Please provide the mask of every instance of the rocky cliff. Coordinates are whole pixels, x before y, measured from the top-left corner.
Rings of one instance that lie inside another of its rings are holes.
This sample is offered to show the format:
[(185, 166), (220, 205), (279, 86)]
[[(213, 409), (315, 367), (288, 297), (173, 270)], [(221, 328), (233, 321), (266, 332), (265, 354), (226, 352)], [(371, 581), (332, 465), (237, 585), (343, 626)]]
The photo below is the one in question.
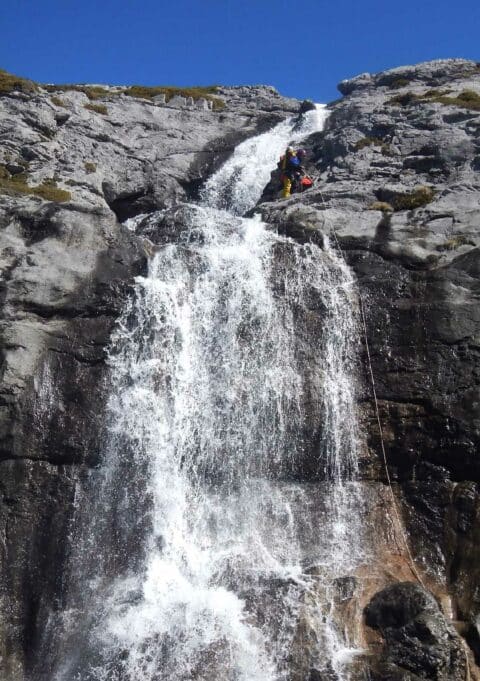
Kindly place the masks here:
[(282, 97), (271, 87), (218, 88), (215, 99), (224, 106), (209, 109), (208, 99), (189, 100), (185, 97), (150, 99), (150, 91), (141, 91), (148, 98), (125, 95), (114, 88), (99, 88), (44, 88), (20, 79), (4, 87), (0, 77), (0, 232), (2, 377), (0, 387), (0, 529), (1, 536), (0, 653), (1, 677), (10, 681), (25, 678), (46, 625), (47, 611), (61, 606), (63, 572), (68, 548), (66, 537), (75, 499), (75, 482), (83, 469), (98, 463), (102, 417), (107, 390), (106, 351), (111, 332), (135, 275), (144, 272), (151, 247), (120, 223), (127, 218), (194, 198), (203, 179), (227, 157), (237, 143), (270, 127), (299, 110), (301, 103)]
[[(356, 274), (364, 304), (368, 339), (388, 462), (418, 564), (439, 588), (451, 597), (452, 616), (479, 660), (478, 548), (477, 543), (479, 508), (479, 349), (480, 179), (479, 175), (480, 129), (480, 69), (478, 64), (461, 60), (445, 60), (392, 70), (375, 75), (363, 74), (338, 86), (344, 98), (330, 106), (331, 113), (324, 132), (309, 139), (311, 174), (317, 181), (314, 190), (282, 202), (274, 201), (261, 205), (262, 218), (298, 239), (318, 238), (319, 233), (335, 239)], [(361, 402), (371, 455), (366, 457), (364, 475), (382, 478), (379, 433), (367, 370)], [(438, 676), (422, 673), (419, 678), (457, 678), (453, 672)], [(418, 678), (397, 673), (379, 678)]]
[[(371, 678), (403, 681), (464, 679), (476, 673), (474, 659), (480, 660), (480, 611), (478, 553), (480, 494), (478, 489), (480, 288), (480, 180), (480, 70), (474, 62), (450, 59), (360, 76), (339, 85), (343, 98), (333, 103), (325, 130), (305, 140), (314, 189), (281, 201), (271, 186), (256, 209), (270, 226), (299, 240), (333, 241), (356, 274), (365, 312), (366, 329), (387, 458), (396, 501), (405, 521), (416, 569), (444, 608), (418, 587), (404, 586), (379, 592), (365, 611), (366, 635), (372, 651)], [(235, 145), (300, 110), (300, 102), (281, 97), (271, 88), (219, 88), (214, 97), (223, 103), (209, 109), (208, 99), (144, 99), (107, 87), (94, 100), (89, 89), (26, 87), (21, 83), (0, 93), (0, 265), (2, 269), (2, 381), (0, 385), (0, 525), (2, 538), (0, 651), (3, 677), (9, 681), (27, 680), (51, 607), (61, 608), (63, 567), (68, 557), (67, 535), (78, 476), (98, 462), (102, 415), (108, 388), (106, 347), (134, 276), (144, 271), (152, 246), (146, 235), (137, 236), (122, 222), (138, 214), (164, 208), (170, 239), (181, 216), (176, 205), (196, 198), (205, 178), (225, 160)], [(359, 377), (358, 399), (368, 444), (362, 457), (362, 477), (376, 489), (387, 486), (364, 337), (363, 374)], [(390, 580), (414, 579), (404, 564)], [(469, 647), (468, 656), (452, 624), (460, 631)]]

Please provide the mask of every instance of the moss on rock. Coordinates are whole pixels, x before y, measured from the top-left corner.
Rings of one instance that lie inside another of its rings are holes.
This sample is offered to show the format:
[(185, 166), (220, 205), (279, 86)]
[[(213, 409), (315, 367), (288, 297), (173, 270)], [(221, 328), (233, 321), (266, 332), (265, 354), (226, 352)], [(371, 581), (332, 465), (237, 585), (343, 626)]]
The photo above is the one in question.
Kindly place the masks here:
[(411, 192), (405, 193), (398, 193), (393, 196), (390, 201), (395, 211), (410, 210), (425, 206), (433, 200), (435, 193), (432, 188), (425, 186), (420, 186)]
[(368, 210), (380, 211), (386, 213), (390, 213), (394, 211), (393, 207), (390, 203), (381, 201), (377, 201), (375, 202), (374, 202), (368, 206)]
[(387, 103), (402, 106), (407, 106), (418, 103), (428, 102), (439, 103), (445, 105), (450, 105), (480, 111), (480, 93), (470, 89), (466, 89), (455, 95), (450, 96), (451, 90), (441, 90), (433, 89), (421, 94), (416, 94), (409, 91), (405, 93), (397, 95), (389, 100)]
[(91, 111), (104, 115), (108, 115), (108, 111), (107, 107), (103, 104), (102, 104), (89, 103), (84, 105), (84, 108)]
[(11, 195), (32, 195), (37, 196), (47, 201), (58, 202), (63, 202), (71, 200), (71, 195), (68, 191), (58, 188), (54, 179), (48, 179), (44, 181), (40, 185), (30, 186), (27, 182), (27, 173), (25, 172), (12, 176), (8, 171), (5, 166), (0, 166), (0, 193)]
[(366, 147), (373, 146), (383, 146), (383, 141), (376, 137), (369, 137), (367, 136), (357, 141), (354, 147), (354, 151), (358, 151)]

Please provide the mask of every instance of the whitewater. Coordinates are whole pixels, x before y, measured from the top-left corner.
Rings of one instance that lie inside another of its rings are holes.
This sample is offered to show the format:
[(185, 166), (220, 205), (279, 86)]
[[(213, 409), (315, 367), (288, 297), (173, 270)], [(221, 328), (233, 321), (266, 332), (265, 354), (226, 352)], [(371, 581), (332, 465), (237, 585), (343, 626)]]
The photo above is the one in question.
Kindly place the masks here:
[[(349, 269), (326, 237), (323, 248), (277, 235), (258, 219), (241, 217), (256, 204), (284, 147), (322, 129), (326, 110), (320, 107), (239, 145), (228, 161), (205, 183), (200, 203), (189, 205), (185, 227), (176, 242), (160, 246), (150, 262), (148, 276), (137, 278), (134, 294), (117, 327), (110, 350), (112, 385), (108, 408), (108, 432), (102, 466), (79, 484), (74, 558), (68, 601), (59, 621), (50, 622), (46, 630), (57, 634), (55, 681), (283, 681), (307, 678), (312, 669), (335, 681), (348, 681), (351, 661), (360, 650), (336, 618), (337, 581), (353, 574), (364, 559), (362, 500), (357, 487), (359, 431), (355, 405), (354, 375), (358, 352), (355, 285)], [(322, 325), (317, 331), (315, 384), (320, 385), (319, 436), (313, 459), (305, 434), (308, 415), (303, 341), (298, 329), (298, 309), (322, 309)], [(313, 481), (304, 480), (307, 454)], [(160, 217), (154, 213), (147, 218), (153, 226)]]

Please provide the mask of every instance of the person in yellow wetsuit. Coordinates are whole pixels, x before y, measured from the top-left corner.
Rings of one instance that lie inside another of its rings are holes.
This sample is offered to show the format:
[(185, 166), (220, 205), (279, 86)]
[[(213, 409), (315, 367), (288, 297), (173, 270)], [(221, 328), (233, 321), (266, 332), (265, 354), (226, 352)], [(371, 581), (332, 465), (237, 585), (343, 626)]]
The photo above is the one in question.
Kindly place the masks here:
[(281, 171), (282, 193), (282, 197), (287, 199), (291, 194), (292, 186), (295, 174), (301, 167), (301, 163), (300, 158), (298, 158), (293, 148), (289, 146), (286, 150), (285, 154), (281, 157), (278, 165)]

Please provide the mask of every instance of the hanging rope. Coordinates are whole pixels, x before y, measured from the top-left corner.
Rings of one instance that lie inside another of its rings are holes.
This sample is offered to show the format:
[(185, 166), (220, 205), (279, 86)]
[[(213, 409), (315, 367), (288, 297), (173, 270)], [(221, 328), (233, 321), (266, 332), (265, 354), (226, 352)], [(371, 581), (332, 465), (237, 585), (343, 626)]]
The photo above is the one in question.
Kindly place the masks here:
[(395, 496), (393, 490), (389, 469), (384, 440), (383, 430), (380, 415), (376, 387), (372, 365), (368, 339), (367, 328), (364, 307), (362, 298), (359, 293), (359, 300), (364, 339), (366, 351), (374, 401), (376, 418), (378, 426), (382, 454), (387, 481), (391, 496), (393, 509), (409, 560), (411, 571), (424, 589), (425, 585), (415, 566), (414, 559), (410, 549), (407, 537), (399, 513)]
[[(369, 345), (366, 320), (363, 301), (360, 292), (358, 292), (359, 304), (361, 315), (363, 334), (367, 357), (368, 366), (374, 401), (375, 413), (378, 426), (381, 448), (387, 482), (391, 497), (392, 505), (398, 528), (408, 557), (410, 570), (422, 587), (426, 588), (424, 583), (415, 565), (414, 559), (412, 555), (404, 527), (399, 513), (390, 475), (379, 408), (375, 381), (372, 364)], [(333, 236), (335, 243), (340, 254), (346, 265), (347, 264), (344, 252), (339, 243), (335, 229), (331, 224), (327, 225), (327, 220), (326, 213), (327, 207), (322, 193), (320, 191), (320, 195), (324, 210), (324, 225)]]
[(471, 672), (469, 656), (469, 649), (465, 640), (464, 640), (462, 636), (460, 636), (460, 638), (465, 658), (466, 664), (466, 681), (471, 681)]

